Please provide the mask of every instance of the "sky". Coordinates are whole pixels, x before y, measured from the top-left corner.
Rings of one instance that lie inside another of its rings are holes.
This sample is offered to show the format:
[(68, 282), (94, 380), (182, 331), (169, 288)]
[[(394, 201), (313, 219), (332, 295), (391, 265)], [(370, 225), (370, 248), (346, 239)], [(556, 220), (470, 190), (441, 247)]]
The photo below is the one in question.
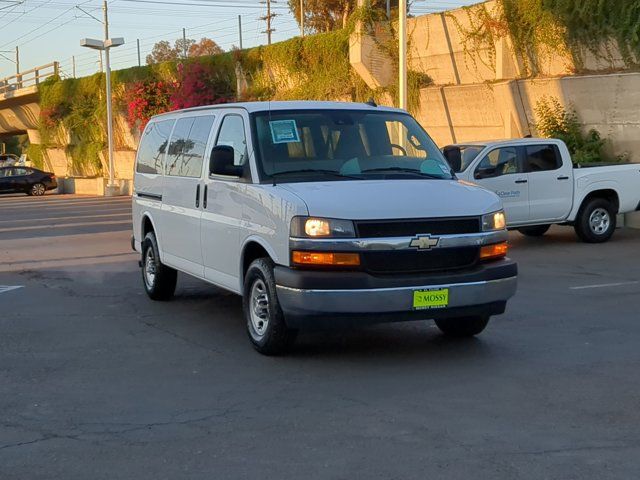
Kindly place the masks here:
[[(168, 40), (172, 43), (181, 36), (184, 27), (188, 38), (212, 37), (225, 51), (239, 44), (238, 16), (241, 16), (243, 44), (245, 48), (267, 43), (266, 24), (260, 17), (266, 14), (265, 0), (108, 0), (110, 37), (125, 37), (126, 44), (111, 51), (112, 69), (120, 69), (138, 65), (137, 40), (140, 39), (141, 59), (143, 64), (154, 43), (161, 40)], [(75, 56), (76, 76), (90, 75), (99, 70), (99, 52), (80, 47), (80, 38), (103, 38), (102, 14), (102, 0), (0, 0), (0, 79), (16, 73), (15, 54), (18, 46), (21, 72), (58, 60), (63, 77), (73, 76), (73, 59)], [(299, 27), (289, 11), (286, 0), (272, 0), (272, 12), (276, 14), (272, 21), (272, 43), (299, 35)], [(411, 12), (415, 15), (446, 10), (478, 2), (478, 0), (414, 0)]]

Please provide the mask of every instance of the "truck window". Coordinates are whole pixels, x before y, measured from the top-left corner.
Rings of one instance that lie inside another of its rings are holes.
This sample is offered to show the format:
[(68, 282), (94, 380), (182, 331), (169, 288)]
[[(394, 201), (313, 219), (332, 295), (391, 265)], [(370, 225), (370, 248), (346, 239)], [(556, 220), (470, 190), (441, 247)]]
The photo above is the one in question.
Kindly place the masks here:
[(174, 120), (164, 120), (166, 121), (150, 122), (144, 132), (138, 150), (136, 173), (157, 174), (162, 173), (164, 156), (166, 151), (168, 139), (175, 122)]
[(214, 116), (213, 115), (202, 116), (182, 118), (177, 121), (176, 126), (172, 134), (168, 152), (166, 174), (170, 176), (180, 176), (197, 178), (201, 176), (205, 150), (214, 120)]
[(222, 145), (231, 146), (234, 150), (234, 165), (243, 165), (246, 163), (247, 155), (247, 146), (244, 122), (241, 116), (237, 115), (227, 115), (223, 119), (216, 145)]
[(493, 150), (487, 154), (477, 167), (474, 175), (476, 179), (494, 178), (509, 174), (518, 173), (517, 151), (516, 147), (501, 147)]
[(558, 169), (562, 166), (561, 158), (558, 150), (555, 145), (532, 145), (525, 147), (525, 172), (531, 172), (550, 171)]

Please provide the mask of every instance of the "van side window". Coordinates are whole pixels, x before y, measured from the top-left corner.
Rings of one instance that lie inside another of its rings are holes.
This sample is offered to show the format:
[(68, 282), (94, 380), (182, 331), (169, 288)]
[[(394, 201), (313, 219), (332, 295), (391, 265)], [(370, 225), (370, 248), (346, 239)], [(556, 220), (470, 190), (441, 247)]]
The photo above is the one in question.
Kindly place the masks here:
[(561, 158), (558, 150), (555, 145), (532, 145), (525, 147), (525, 172), (531, 172), (550, 171), (558, 169), (562, 166)]
[(234, 165), (245, 165), (247, 158), (247, 146), (244, 122), (242, 117), (238, 115), (227, 115), (223, 120), (217, 140), (215, 145), (224, 145), (231, 146), (234, 150)]
[(179, 119), (172, 135), (168, 153), (166, 174), (173, 176), (196, 177), (201, 177), (204, 154), (213, 122), (214, 116), (203, 116), (191, 117)]
[(509, 174), (518, 173), (518, 160), (517, 149), (514, 147), (503, 147), (492, 150), (484, 157), (478, 166), (475, 172), (474, 177), (478, 179), (494, 178)]
[(167, 149), (167, 143), (172, 130), (175, 120), (166, 120), (149, 123), (143, 134), (138, 151), (136, 172), (150, 174), (158, 174), (162, 172), (163, 168), (164, 155)]

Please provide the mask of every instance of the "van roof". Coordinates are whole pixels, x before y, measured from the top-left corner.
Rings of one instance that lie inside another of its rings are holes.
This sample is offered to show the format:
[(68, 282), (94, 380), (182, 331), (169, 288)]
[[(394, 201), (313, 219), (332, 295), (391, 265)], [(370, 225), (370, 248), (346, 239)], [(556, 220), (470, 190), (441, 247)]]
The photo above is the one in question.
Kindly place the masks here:
[(155, 118), (188, 112), (196, 112), (210, 110), (230, 108), (241, 108), (250, 113), (266, 111), (324, 109), (384, 111), (398, 113), (407, 113), (406, 111), (394, 108), (381, 106), (374, 106), (367, 103), (345, 102), (313, 101), (259, 101), (255, 102), (240, 102), (196, 107), (168, 112), (157, 115), (152, 118)]

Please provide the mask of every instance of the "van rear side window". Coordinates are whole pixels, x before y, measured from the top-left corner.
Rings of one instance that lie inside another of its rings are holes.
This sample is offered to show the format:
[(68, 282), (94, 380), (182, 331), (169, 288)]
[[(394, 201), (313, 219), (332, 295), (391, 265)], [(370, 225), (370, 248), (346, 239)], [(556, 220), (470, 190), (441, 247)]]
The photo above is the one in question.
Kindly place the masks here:
[(169, 138), (175, 120), (165, 120), (165, 121), (153, 122), (149, 124), (145, 130), (139, 146), (137, 159), (136, 172), (148, 174), (161, 174), (163, 170), (163, 164)]
[(166, 164), (166, 175), (189, 177), (200, 177), (202, 172), (203, 161), (205, 150), (214, 120), (214, 116), (198, 116), (179, 119), (172, 134)]

